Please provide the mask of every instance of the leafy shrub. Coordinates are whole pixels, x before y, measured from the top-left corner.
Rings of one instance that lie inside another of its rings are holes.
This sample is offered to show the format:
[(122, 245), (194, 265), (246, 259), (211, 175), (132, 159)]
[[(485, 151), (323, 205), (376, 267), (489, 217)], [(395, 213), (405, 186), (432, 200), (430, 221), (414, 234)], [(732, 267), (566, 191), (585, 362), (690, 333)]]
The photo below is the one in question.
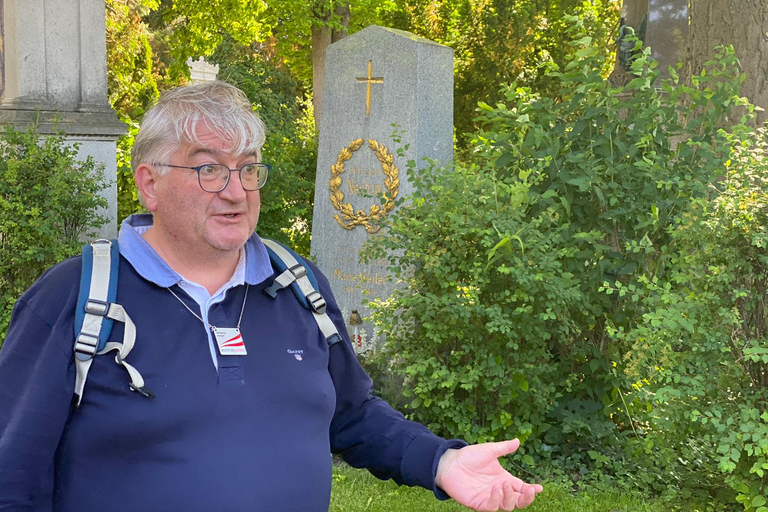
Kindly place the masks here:
[(633, 471), (632, 485), (668, 487), (669, 475), (638, 470), (653, 463), (648, 458), (652, 446), (639, 416), (654, 404), (647, 396), (636, 393), (636, 375), (625, 373), (631, 342), (615, 333), (634, 328), (647, 312), (647, 305), (629, 293), (606, 293), (605, 282), (637, 291), (639, 278), (660, 279), (667, 274), (665, 254), (675, 250), (673, 232), (698, 198), (709, 198), (713, 184), (725, 173), (733, 144), (749, 132), (744, 119), (732, 119), (732, 107), (747, 104), (737, 93), (742, 78), (731, 50), (722, 49), (706, 74), (682, 85), (672, 69), (672, 79), (661, 82), (648, 49), (640, 51), (632, 66), (635, 78), (623, 87), (615, 87), (600, 77), (603, 64), (577, 19), (573, 21), (574, 57), (562, 70), (551, 64), (548, 74), (560, 85), (551, 99), (514, 86), (505, 89), (506, 104), (481, 105), (481, 120), (487, 129), (476, 137), (474, 165), (425, 170), (414, 180), (415, 194), (389, 218), (388, 232), (372, 242), (370, 257), (389, 257), (392, 271), (405, 285), (388, 301), (377, 304), (378, 320), (410, 398), (411, 415), (441, 432), (475, 441), (530, 436), (526, 449), (540, 460), (558, 459), (565, 470), (579, 478), (596, 468), (608, 475)]
[(761, 130), (753, 137), (734, 142), (732, 157), (726, 162), (727, 174), (713, 188), (713, 198), (697, 200), (671, 234), (676, 249), (665, 256), (668, 273), (661, 279), (650, 276), (640, 276), (637, 287), (630, 291), (620, 285), (606, 283), (607, 290), (629, 295), (642, 304), (646, 312), (635, 327), (627, 331), (619, 329), (613, 337), (632, 346), (627, 355), (628, 373), (638, 381), (637, 394), (654, 405), (642, 418), (648, 425), (648, 446), (663, 459), (695, 461), (688, 470), (706, 492), (727, 495), (726, 483), (747, 511), (768, 512), (768, 490), (764, 479), (768, 465), (768, 256), (765, 251), (768, 246), (768, 171), (766, 133)]
[(83, 161), (77, 160), (77, 146), (67, 143), (63, 135), (52, 135), (41, 139), (33, 127), (24, 132), (8, 127), (0, 137), (0, 340), (5, 337), (12, 307), (19, 296), (51, 265), (80, 252), (83, 238), (93, 237), (96, 229), (105, 224), (107, 219), (99, 212), (107, 207), (107, 200), (98, 193), (106, 188), (103, 172), (90, 157)]
[[(414, 417), (446, 435), (460, 434), (471, 442), (491, 440), (513, 431), (524, 438), (545, 422), (545, 415), (557, 397), (548, 341), (568, 335), (572, 323), (552, 321), (582, 299), (576, 281), (562, 267), (563, 232), (551, 210), (529, 218), (529, 181), (506, 182), (498, 178), (492, 168), (456, 168), (451, 175), (424, 174), (419, 184), (419, 197), (401, 209), (382, 242), (405, 250), (398, 260), (400, 277), (406, 277), (406, 263), (419, 261), (405, 289), (390, 302), (382, 305), (386, 312), (379, 317), (391, 319), (382, 328), (388, 339), (388, 348), (398, 357), (393, 361), (408, 383), (402, 394), (412, 397), (409, 406)], [(519, 249), (518, 258), (499, 264), (500, 255), (512, 247)], [(515, 238), (499, 244), (499, 232), (516, 234)], [(439, 197), (442, 208), (436, 208), (430, 197)], [(531, 334), (543, 343), (529, 344)]]

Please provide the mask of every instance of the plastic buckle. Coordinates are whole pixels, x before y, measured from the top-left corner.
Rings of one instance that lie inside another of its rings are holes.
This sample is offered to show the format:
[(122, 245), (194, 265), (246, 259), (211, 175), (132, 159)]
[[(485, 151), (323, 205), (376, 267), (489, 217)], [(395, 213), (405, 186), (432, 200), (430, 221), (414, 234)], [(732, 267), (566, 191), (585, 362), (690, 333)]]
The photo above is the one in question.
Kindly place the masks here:
[(322, 314), (326, 313), (327, 304), (326, 302), (320, 293), (316, 291), (311, 292), (313, 293), (308, 294), (306, 298), (309, 303), (311, 308), (315, 313)]
[(275, 299), (278, 291), (284, 288), (284, 286), (279, 283), (278, 283), (276, 279), (270, 286), (264, 289), (264, 292), (272, 298)]
[(297, 280), (307, 275), (307, 273), (306, 269), (303, 265), (299, 264), (297, 264), (289, 269), (294, 275)]
[(76, 339), (75, 352), (85, 355), (88, 358), (92, 358), (96, 352), (99, 341), (98, 337), (87, 333), (81, 332)]
[(89, 314), (103, 317), (107, 315), (109, 308), (109, 303), (102, 301), (94, 299), (89, 298), (85, 305), (85, 312)]

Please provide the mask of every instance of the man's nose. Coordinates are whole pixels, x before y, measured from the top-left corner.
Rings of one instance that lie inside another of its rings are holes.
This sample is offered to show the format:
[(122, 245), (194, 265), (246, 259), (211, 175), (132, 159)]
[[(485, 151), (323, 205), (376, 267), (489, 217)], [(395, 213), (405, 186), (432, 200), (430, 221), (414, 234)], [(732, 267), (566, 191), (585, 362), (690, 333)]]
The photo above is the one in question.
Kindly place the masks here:
[(218, 193), (223, 198), (235, 202), (244, 200), (247, 195), (247, 191), (243, 188), (239, 170), (230, 170), (230, 177), (229, 181), (223, 190)]

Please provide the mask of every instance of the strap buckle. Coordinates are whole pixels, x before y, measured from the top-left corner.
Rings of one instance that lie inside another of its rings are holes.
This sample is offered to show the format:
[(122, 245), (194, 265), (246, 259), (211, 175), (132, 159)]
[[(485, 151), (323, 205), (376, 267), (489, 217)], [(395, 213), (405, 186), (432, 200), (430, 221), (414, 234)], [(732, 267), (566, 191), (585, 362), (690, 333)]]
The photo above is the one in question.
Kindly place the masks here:
[(327, 304), (322, 295), (318, 291), (314, 291), (306, 296), (308, 302), (311, 308), (315, 313), (322, 314), (326, 313)]
[(86, 303), (84, 308), (86, 313), (102, 317), (106, 316), (109, 310), (109, 303), (107, 302), (91, 298), (89, 298)]
[(297, 280), (307, 275), (307, 273), (306, 269), (302, 264), (298, 264), (294, 266), (289, 268), (289, 269), (294, 276)]
[(85, 360), (93, 358), (97, 350), (99, 342), (99, 337), (81, 331), (76, 340), (75, 349), (76, 355), (78, 359)]

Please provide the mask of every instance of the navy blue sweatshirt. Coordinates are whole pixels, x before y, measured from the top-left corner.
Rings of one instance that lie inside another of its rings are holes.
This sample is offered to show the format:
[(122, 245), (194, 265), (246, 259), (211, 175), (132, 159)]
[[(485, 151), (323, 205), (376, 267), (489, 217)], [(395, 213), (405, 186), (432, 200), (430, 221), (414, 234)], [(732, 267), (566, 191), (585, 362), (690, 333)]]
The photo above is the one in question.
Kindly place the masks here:
[[(272, 279), (250, 288), (241, 327), (248, 355), (218, 357), (218, 371), (211, 358), (205, 327), (166, 289), (145, 280), (121, 256), (117, 299), (137, 325), (137, 340), (128, 360), (141, 374), (157, 398), (148, 399), (130, 390), (127, 372), (114, 361), (114, 352), (94, 358), (80, 409), (71, 409), (75, 377), (73, 354), (75, 304), (79, 285), (81, 258), (73, 258), (51, 268), (18, 300), (0, 357), (0, 511), (99, 511), (162, 512), (324, 511), (328, 508), (331, 483), (331, 452), (338, 453), (352, 466), (368, 468), (375, 476), (432, 489), (442, 498), (447, 497), (433, 485), (437, 462), (445, 450), (465, 443), (440, 439), (423, 426), (406, 420), (382, 400), (372, 397), (370, 377), (362, 369), (347, 338), (345, 326), (326, 279), (313, 267), (329, 306), (329, 314), (345, 339), (329, 348), (312, 316), (288, 289), (280, 292), (275, 300), (262, 292)], [(237, 286), (209, 311), (211, 325), (237, 326), (246, 286)], [(194, 312), (200, 308), (177, 284), (171, 288)], [(109, 341), (122, 341), (123, 325), (116, 322)]]

